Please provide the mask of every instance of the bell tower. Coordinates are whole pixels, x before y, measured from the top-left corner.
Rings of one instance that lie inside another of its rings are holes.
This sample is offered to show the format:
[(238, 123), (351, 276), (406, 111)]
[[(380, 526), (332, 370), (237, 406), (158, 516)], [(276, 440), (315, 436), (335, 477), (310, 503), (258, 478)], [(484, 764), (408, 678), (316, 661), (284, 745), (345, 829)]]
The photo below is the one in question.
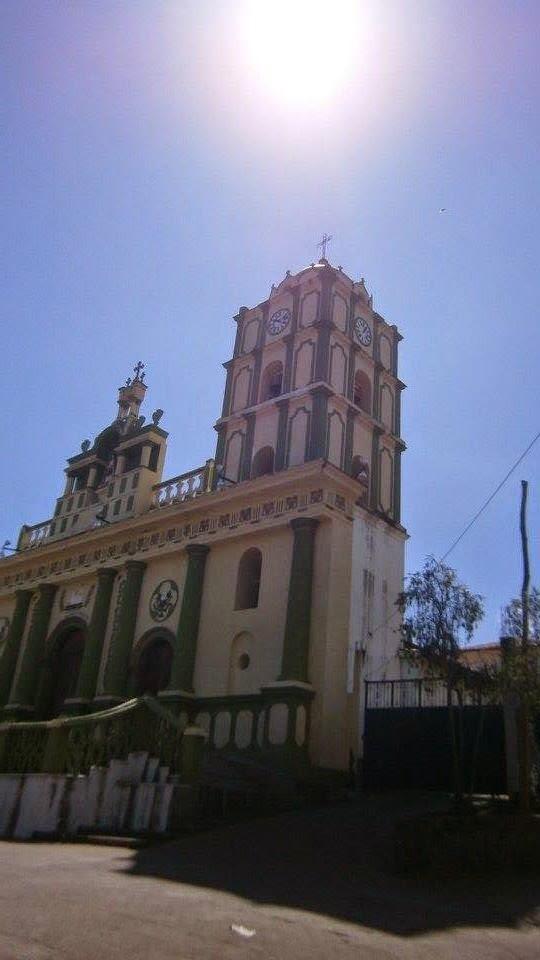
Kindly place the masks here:
[(216, 425), (218, 435), (216, 462), (221, 465), (223, 475), (234, 482), (253, 480), (262, 475), (292, 470), (307, 461), (326, 460), (359, 481), (359, 503), (393, 524), (400, 524), (400, 457), (405, 446), (400, 436), (400, 397), (404, 384), (398, 379), (397, 358), (400, 335), (395, 325), (390, 325), (375, 310), (363, 279), (353, 280), (324, 257), (293, 276), (288, 270), (282, 282), (272, 286), (268, 299), (251, 308), (241, 307), (235, 319), (237, 327), (233, 358), (224, 364), (227, 374), (222, 413)]

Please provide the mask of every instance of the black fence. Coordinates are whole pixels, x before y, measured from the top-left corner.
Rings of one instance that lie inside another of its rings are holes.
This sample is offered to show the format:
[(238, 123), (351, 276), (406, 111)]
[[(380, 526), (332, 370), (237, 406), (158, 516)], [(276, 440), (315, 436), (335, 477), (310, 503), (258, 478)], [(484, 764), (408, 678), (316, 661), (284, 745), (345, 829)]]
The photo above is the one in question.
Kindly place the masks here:
[[(453, 760), (446, 684), (440, 680), (367, 682), (362, 777), (364, 786), (369, 789), (400, 787), (448, 790), (453, 788)], [(506, 792), (506, 762), (503, 706), (476, 702), (471, 697), (461, 706), (452, 707), (463, 758), (464, 784), (466, 791), (472, 786), (475, 792), (498, 794)]]

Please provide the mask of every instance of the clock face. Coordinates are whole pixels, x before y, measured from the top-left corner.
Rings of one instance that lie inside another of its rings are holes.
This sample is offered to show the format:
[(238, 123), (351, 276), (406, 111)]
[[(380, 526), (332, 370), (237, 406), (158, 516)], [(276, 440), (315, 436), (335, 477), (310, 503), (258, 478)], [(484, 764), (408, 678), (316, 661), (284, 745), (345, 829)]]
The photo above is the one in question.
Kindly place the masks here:
[(269, 319), (268, 319), (266, 324), (268, 332), (272, 335), (276, 335), (282, 332), (288, 324), (291, 316), (290, 311), (286, 308), (282, 308), (273, 313)]
[(372, 340), (372, 334), (371, 329), (367, 321), (361, 317), (357, 317), (354, 321), (354, 329), (355, 335), (360, 344), (366, 347), (370, 345)]

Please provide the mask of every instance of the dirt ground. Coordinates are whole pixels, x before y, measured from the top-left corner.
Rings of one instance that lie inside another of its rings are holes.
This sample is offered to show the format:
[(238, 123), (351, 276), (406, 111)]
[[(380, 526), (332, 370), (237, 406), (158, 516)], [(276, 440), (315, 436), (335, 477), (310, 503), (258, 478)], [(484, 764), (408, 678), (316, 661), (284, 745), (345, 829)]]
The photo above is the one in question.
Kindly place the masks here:
[(390, 840), (395, 819), (435, 804), (435, 798), (395, 794), (365, 797), (350, 802), (219, 827), (158, 846), (135, 850), (82, 844), (0, 843), (0, 959), (4, 960), (126, 960), (189, 960), (261, 958), (268, 960), (313, 960), (317, 958), (376, 960), (399, 958), (449, 960), (491, 960), (540, 958), (540, 876), (509, 879), (495, 877), (454, 881), (402, 878), (393, 873)]

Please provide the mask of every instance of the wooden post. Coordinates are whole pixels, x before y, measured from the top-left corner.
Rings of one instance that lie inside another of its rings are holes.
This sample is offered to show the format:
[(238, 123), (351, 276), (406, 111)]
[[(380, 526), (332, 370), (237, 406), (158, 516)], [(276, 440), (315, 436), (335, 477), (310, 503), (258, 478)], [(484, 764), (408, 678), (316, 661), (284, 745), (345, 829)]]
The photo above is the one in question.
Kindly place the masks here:
[(530, 808), (530, 724), (528, 694), (529, 667), (528, 663), (529, 649), (529, 596), (530, 572), (526, 518), (526, 512), (528, 489), (528, 481), (521, 481), (522, 488), (520, 518), (520, 526), (523, 561), (522, 608), (522, 630), (521, 651), (523, 660), (524, 684), (520, 700), (520, 808), (523, 813), (527, 813)]

